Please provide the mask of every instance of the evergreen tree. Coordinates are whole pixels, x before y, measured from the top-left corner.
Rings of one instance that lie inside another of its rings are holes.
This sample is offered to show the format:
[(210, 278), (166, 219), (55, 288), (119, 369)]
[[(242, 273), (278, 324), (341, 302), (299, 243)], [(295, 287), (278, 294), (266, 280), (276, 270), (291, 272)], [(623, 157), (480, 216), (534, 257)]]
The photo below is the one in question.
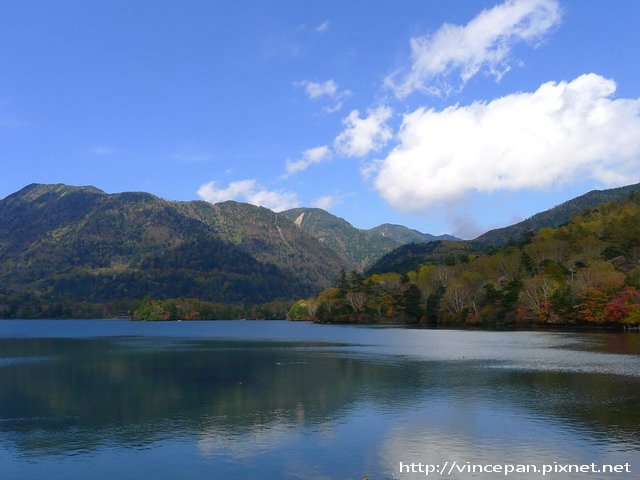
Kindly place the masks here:
[(419, 319), (422, 315), (423, 312), (421, 307), (422, 295), (419, 289), (415, 284), (411, 284), (408, 289), (404, 292), (403, 299), (404, 309), (405, 315), (412, 318)]
[(341, 270), (338, 278), (334, 284), (334, 287), (338, 289), (338, 292), (341, 297), (345, 296), (349, 289), (349, 284), (346, 272), (344, 268)]

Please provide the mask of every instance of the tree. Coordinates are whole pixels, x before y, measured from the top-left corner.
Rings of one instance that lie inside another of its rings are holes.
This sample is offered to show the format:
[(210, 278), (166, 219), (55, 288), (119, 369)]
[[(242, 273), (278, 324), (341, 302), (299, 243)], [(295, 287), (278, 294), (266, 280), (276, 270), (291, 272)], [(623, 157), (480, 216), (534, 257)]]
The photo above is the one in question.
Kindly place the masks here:
[(548, 276), (542, 275), (539, 275), (527, 280), (524, 285), (523, 298), (525, 303), (532, 312), (542, 321), (547, 321), (555, 318), (552, 308), (551, 299), (559, 287), (559, 283)]
[(364, 311), (367, 304), (368, 297), (364, 292), (360, 291), (348, 291), (345, 297), (349, 305), (352, 309), (354, 313), (360, 313)]
[(290, 308), (287, 314), (287, 319), (297, 321), (302, 321), (310, 319), (310, 315), (309, 308), (307, 302), (303, 301), (298, 301)]
[(362, 292), (364, 289), (364, 276), (357, 271), (354, 270), (349, 273), (347, 285), (348, 285), (348, 290), (355, 292)]
[(403, 304), (405, 315), (412, 318), (419, 319), (422, 315), (422, 309), (421, 305), (422, 299), (422, 295), (419, 288), (415, 284), (411, 284), (405, 291), (403, 297)]
[(349, 289), (349, 283), (347, 277), (346, 271), (343, 267), (341, 270), (338, 278), (334, 284), (334, 287), (337, 288), (339, 295), (343, 297)]

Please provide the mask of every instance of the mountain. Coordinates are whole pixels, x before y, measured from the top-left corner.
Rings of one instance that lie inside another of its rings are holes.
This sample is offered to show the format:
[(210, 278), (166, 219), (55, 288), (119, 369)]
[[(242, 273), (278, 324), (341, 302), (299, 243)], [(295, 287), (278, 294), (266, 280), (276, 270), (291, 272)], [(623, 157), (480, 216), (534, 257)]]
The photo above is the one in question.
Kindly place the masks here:
[(565, 223), (574, 215), (587, 208), (594, 208), (598, 205), (608, 201), (624, 199), (634, 193), (640, 191), (640, 183), (617, 188), (602, 190), (594, 190), (570, 200), (543, 212), (538, 213), (523, 221), (513, 225), (488, 231), (484, 234), (476, 238), (473, 242), (480, 247), (497, 247), (507, 244), (509, 240), (520, 241), (527, 232), (535, 233), (542, 228), (549, 227), (555, 228)]
[[(366, 276), (353, 274), (342, 277), (335, 288), (326, 289), (316, 297), (297, 302), (289, 311), (288, 318), (329, 323), (347, 323), (428, 324), (436, 326), (465, 326), (510, 327), (540, 325), (575, 325), (622, 329), (640, 327), (640, 192), (618, 200), (606, 201), (593, 208), (587, 208), (572, 216), (569, 221), (556, 228), (545, 227), (524, 242), (510, 244), (484, 253), (453, 255), (451, 249), (471, 246), (470, 242), (436, 242), (406, 245), (385, 256), (389, 267), (385, 273)], [(424, 265), (419, 261), (411, 266), (411, 261), (428, 255), (445, 260)], [(399, 250), (403, 255), (394, 257)]]
[(422, 264), (429, 262), (436, 263), (444, 263), (452, 265), (457, 263), (466, 261), (469, 254), (475, 252), (471, 244), (466, 241), (444, 241), (439, 240), (427, 243), (413, 243), (400, 246), (389, 252), (380, 258), (365, 271), (365, 275), (370, 275), (391, 272), (397, 272), (402, 273), (415, 270)]
[(293, 221), (298, 226), (300, 230), (308, 233), (346, 260), (352, 268), (362, 269), (398, 245), (397, 241), (391, 238), (386, 238), (373, 232), (356, 228), (345, 220), (319, 208), (295, 208), (281, 213)]
[(566, 223), (576, 214), (587, 209), (592, 209), (605, 202), (623, 200), (635, 193), (640, 191), (640, 183), (627, 186), (604, 190), (594, 190), (573, 199), (567, 201), (551, 209), (534, 215), (528, 219), (510, 226), (489, 231), (475, 239), (470, 241), (442, 241), (431, 244), (414, 245), (414, 244), (401, 245), (388, 252), (367, 268), (365, 273), (369, 275), (376, 273), (393, 272), (407, 272), (415, 269), (421, 264), (430, 263), (445, 263), (452, 264), (464, 261), (467, 255), (474, 253), (480, 253), (507, 245), (510, 241), (521, 242), (532, 236), (543, 228), (555, 228)]
[(330, 248), (305, 231), (300, 229), (282, 213), (277, 213), (266, 208), (233, 201), (229, 201), (213, 204), (201, 200), (191, 202), (172, 202), (181, 212), (203, 223), (213, 229), (225, 241), (237, 246), (261, 262), (271, 263), (300, 280), (310, 285), (315, 289), (333, 282), (340, 269), (347, 266), (345, 261)]
[(445, 234), (437, 236), (426, 233), (423, 233), (405, 226), (386, 223), (373, 228), (367, 231), (395, 240), (398, 244), (421, 243), (426, 243), (439, 240), (459, 241), (460, 239), (454, 236)]
[(281, 213), (291, 220), (302, 230), (310, 234), (347, 261), (355, 269), (363, 270), (370, 266), (388, 252), (401, 245), (409, 243), (424, 243), (440, 239), (459, 240), (451, 235), (435, 236), (419, 232), (400, 225), (384, 224), (368, 230), (364, 229), (358, 229), (345, 220), (319, 208), (294, 208)]
[(108, 194), (96, 188), (32, 184), (0, 201), (0, 294), (93, 302), (139, 299), (148, 295), (157, 298), (194, 297), (217, 302), (258, 303), (280, 298), (306, 296), (330, 284), (345, 262), (333, 251), (297, 227), (285, 217), (264, 208), (231, 202), (214, 205), (203, 202), (170, 202), (146, 193), (133, 192)]

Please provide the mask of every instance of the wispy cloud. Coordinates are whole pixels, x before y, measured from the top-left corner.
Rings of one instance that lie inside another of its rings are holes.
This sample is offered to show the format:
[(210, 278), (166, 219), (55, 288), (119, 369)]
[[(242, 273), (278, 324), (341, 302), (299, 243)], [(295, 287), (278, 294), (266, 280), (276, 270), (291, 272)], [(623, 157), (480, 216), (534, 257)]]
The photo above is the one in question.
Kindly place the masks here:
[(375, 176), (374, 184), (379, 193), (393, 206), (403, 211), (420, 211), (439, 202), (449, 202), (473, 192), (515, 191), (525, 189), (539, 189), (571, 183), (577, 179), (591, 179), (608, 186), (622, 185), (640, 180), (640, 99), (612, 98), (616, 88), (615, 82), (592, 73), (580, 76), (569, 82), (547, 82), (534, 91), (511, 94), (488, 102), (475, 102), (466, 106), (453, 106), (440, 111), (423, 107), (405, 115), (396, 139), (398, 144), (382, 162)]
[(344, 100), (348, 98), (352, 95), (351, 91), (346, 89), (340, 90), (337, 84), (332, 78), (323, 82), (318, 82), (307, 80), (300, 81), (294, 83), (295, 86), (303, 89), (311, 100), (317, 100), (323, 98), (323, 97), (334, 101), (333, 105), (324, 107), (323, 110), (326, 113), (334, 113), (342, 108)]
[(360, 117), (360, 112), (356, 110), (351, 111), (349, 115), (342, 120), (346, 128), (335, 138), (334, 147), (339, 154), (350, 157), (363, 157), (374, 151), (377, 151), (384, 147), (393, 135), (391, 128), (387, 125), (387, 121), (391, 118), (393, 113), (390, 107), (382, 106), (368, 110), (366, 117)]
[(296, 86), (304, 88), (306, 92), (310, 99), (316, 99), (323, 96), (335, 97), (338, 92), (338, 86), (332, 78), (324, 82), (316, 82), (308, 80), (304, 80), (299, 82), (295, 82)]
[(301, 171), (306, 170), (309, 166), (323, 162), (331, 157), (331, 151), (327, 145), (311, 148), (304, 151), (301, 159), (295, 161), (287, 160), (286, 165), (286, 171), (285, 178)]
[(318, 33), (324, 33), (329, 29), (330, 23), (328, 20), (321, 23), (316, 27), (315, 26), (315, 31)]
[(344, 199), (353, 195), (353, 192), (348, 194), (334, 194), (321, 196), (314, 200), (313, 205), (314, 207), (319, 208), (326, 210), (330, 210), (334, 207), (343, 203)]
[(524, 43), (536, 46), (560, 22), (562, 13), (557, 0), (509, 0), (492, 8), (484, 10), (464, 26), (448, 24), (443, 24), (434, 34), (411, 38), (410, 42), (411, 50), (411, 65), (407, 68), (394, 72), (386, 78), (385, 85), (393, 91), (397, 97), (403, 98), (415, 91), (420, 91), (435, 95), (442, 95), (463, 87), (466, 82), (480, 72), (495, 77), (498, 81), (511, 67), (511, 51), (516, 44)]
[(254, 179), (247, 179), (230, 182), (227, 187), (218, 187), (216, 182), (209, 182), (204, 184), (198, 189), (197, 193), (200, 198), (211, 203), (215, 203), (230, 200), (240, 201), (266, 207), (275, 211), (280, 211), (299, 206), (300, 204), (297, 194), (292, 192), (277, 190), (268, 190), (262, 186)]

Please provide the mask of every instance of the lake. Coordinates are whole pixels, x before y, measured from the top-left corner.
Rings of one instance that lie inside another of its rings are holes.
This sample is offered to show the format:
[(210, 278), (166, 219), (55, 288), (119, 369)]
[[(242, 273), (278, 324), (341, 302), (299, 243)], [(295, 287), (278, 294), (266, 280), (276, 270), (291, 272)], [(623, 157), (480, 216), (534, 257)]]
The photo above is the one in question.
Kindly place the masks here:
[[(0, 479), (310, 479), (425, 479), (425, 473), (400, 472), (400, 464), (449, 465), (563, 465), (567, 464), (630, 465), (630, 473), (548, 473), (546, 478), (640, 479), (640, 334), (626, 333), (494, 332), (319, 325), (276, 321), (239, 321), (136, 323), (125, 321), (15, 321), (0, 321)], [(505, 474), (454, 472), (428, 478), (543, 478), (540, 473)]]

